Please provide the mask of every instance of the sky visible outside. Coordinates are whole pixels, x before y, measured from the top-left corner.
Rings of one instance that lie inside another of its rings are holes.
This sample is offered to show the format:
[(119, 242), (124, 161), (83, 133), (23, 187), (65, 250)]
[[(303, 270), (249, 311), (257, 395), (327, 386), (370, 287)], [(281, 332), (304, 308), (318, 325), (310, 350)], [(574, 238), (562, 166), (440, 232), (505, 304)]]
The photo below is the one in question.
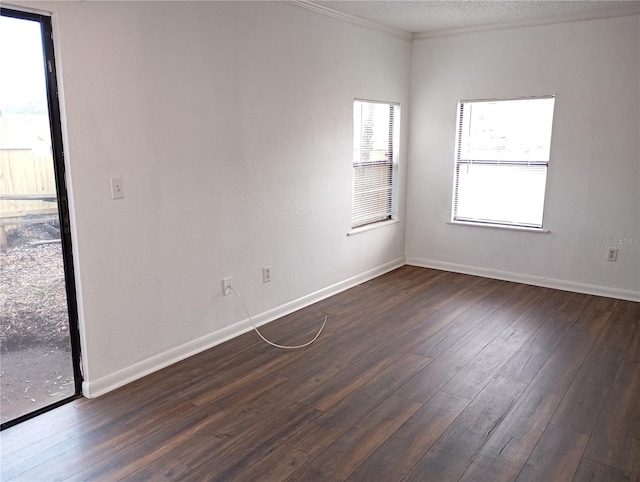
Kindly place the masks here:
[(40, 26), (39, 22), (0, 16), (0, 108), (3, 112), (31, 114), (46, 113), (46, 99), (45, 74), (43, 60), (43, 51)]

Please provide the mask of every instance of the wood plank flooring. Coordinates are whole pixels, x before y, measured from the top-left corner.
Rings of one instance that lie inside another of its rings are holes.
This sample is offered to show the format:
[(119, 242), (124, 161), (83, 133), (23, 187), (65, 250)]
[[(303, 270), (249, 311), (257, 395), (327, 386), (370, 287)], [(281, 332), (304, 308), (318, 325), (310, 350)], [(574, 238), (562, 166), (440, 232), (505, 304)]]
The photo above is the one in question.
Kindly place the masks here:
[(329, 317), (325, 330), (315, 344), (303, 350), (285, 351), (266, 345), (251, 332), (94, 400), (81, 399), (1, 432), (1, 481), (99, 480), (112, 481), (188, 480), (251, 481), (623, 481), (640, 480), (640, 304), (434, 270), (406, 266), (278, 320), (262, 329), (268, 337), (282, 344), (302, 343), (314, 335), (326, 313)]

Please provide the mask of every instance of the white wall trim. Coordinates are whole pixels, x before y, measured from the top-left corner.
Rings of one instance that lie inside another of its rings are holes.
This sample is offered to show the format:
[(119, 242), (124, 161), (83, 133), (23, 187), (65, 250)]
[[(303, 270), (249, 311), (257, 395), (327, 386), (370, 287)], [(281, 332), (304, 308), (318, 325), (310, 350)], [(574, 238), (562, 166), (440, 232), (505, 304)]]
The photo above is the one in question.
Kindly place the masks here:
[(453, 36), (492, 30), (499, 30), (528, 27), (560, 23), (564, 23), (607, 18), (640, 14), (640, 5), (629, 7), (607, 10), (566, 15), (561, 15), (554, 17), (546, 17), (495, 23), (458, 28), (427, 31), (414, 34), (414, 40), (425, 39), (448, 36)]
[[(229, 326), (139, 362), (133, 365), (92, 381), (85, 380), (82, 385), (83, 395), (88, 398), (94, 398), (127, 384), (161, 369), (250, 331), (252, 327), (248, 319), (244, 319)], [(253, 317), (255, 325), (260, 326), (280, 318), (286, 315), (372, 279), (405, 265), (405, 259), (401, 257), (360, 274), (317, 291), (260, 314)], [(331, 323), (330, 317), (327, 323)]]
[(369, 29), (378, 31), (389, 34), (407, 41), (412, 41), (414, 37), (413, 33), (404, 31), (356, 17), (316, 4), (308, 0), (285, 0), (287, 3), (313, 11), (345, 22)]
[(458, 264), (427, 259), (409, 257), (406, 260), (407, 265), (443, 270), (478, 276), (515, 282), (544, 287), (587, 294), (640, 302), (640, 291), (627, 290), (577, 282), (496, 270), (492, 269)]
[(285, 2), (349, 23), (362, 27), (383, 32), (408, 41), (448, 36), (462, 35), (477, 32), (518, 28), (599, 19), (640, 14), (640, 5), (614, 9), (565, 15), (501, 22), (458, 28), (436, 30), (414, 33), (398, 29), (349, 15), (315, 3), (309, 0), (284, 0)]
[[(36, 8), (30, 6), (10, 3), (3, 2), (2, 5), (3, 8), (20, 11), (22, 12), (29, 13), (46, 16), (52, 16), (53, 12)], [(57, 59), (56, 62), (57, 64)]]

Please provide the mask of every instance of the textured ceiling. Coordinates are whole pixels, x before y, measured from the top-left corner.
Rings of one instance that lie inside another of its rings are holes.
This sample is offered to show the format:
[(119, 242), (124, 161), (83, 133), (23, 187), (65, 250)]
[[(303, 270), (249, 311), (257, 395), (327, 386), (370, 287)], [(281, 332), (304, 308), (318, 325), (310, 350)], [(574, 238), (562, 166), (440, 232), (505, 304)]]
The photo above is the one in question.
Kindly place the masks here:
[(422, 1), (400, 0), (360, 0), (356, 1), (316, 1), (310, 2), (345, 14), (404, 31), (418, 33), (451, 29), (466, 28), (510, 22), (528, 21), (596, 13), (624, 8), (640, 7), (640, 0), (632, 1), (563, 1), (545, 0), (521, 1), (451, 0), (426, 0)]

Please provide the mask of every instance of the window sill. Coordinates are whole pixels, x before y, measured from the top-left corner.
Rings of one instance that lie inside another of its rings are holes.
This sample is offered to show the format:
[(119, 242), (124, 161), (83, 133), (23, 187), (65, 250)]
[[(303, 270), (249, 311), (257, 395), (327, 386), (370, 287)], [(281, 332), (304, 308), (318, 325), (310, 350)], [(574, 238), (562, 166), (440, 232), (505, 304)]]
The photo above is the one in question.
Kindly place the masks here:
[(454, 225), (471, 226), (476, 227), (496, 229), (501, 229), (515, 231), (521, 231), (547, 234), (551, 232), (547, 229), (529, 227), (515, 226), (503, 225), (499, 224), (479, 223), (460, 221), (448, 221), (447, 224)]
[(367, 225), (361, 227), (353, 228), (349, 233), (348, 231), (347, 236), (352, 236), (358, 234), (375, 229), (380, 228), (394, 224), (399, 223), (399, 219), (392, 219), (388, 220), (379, 222)]

